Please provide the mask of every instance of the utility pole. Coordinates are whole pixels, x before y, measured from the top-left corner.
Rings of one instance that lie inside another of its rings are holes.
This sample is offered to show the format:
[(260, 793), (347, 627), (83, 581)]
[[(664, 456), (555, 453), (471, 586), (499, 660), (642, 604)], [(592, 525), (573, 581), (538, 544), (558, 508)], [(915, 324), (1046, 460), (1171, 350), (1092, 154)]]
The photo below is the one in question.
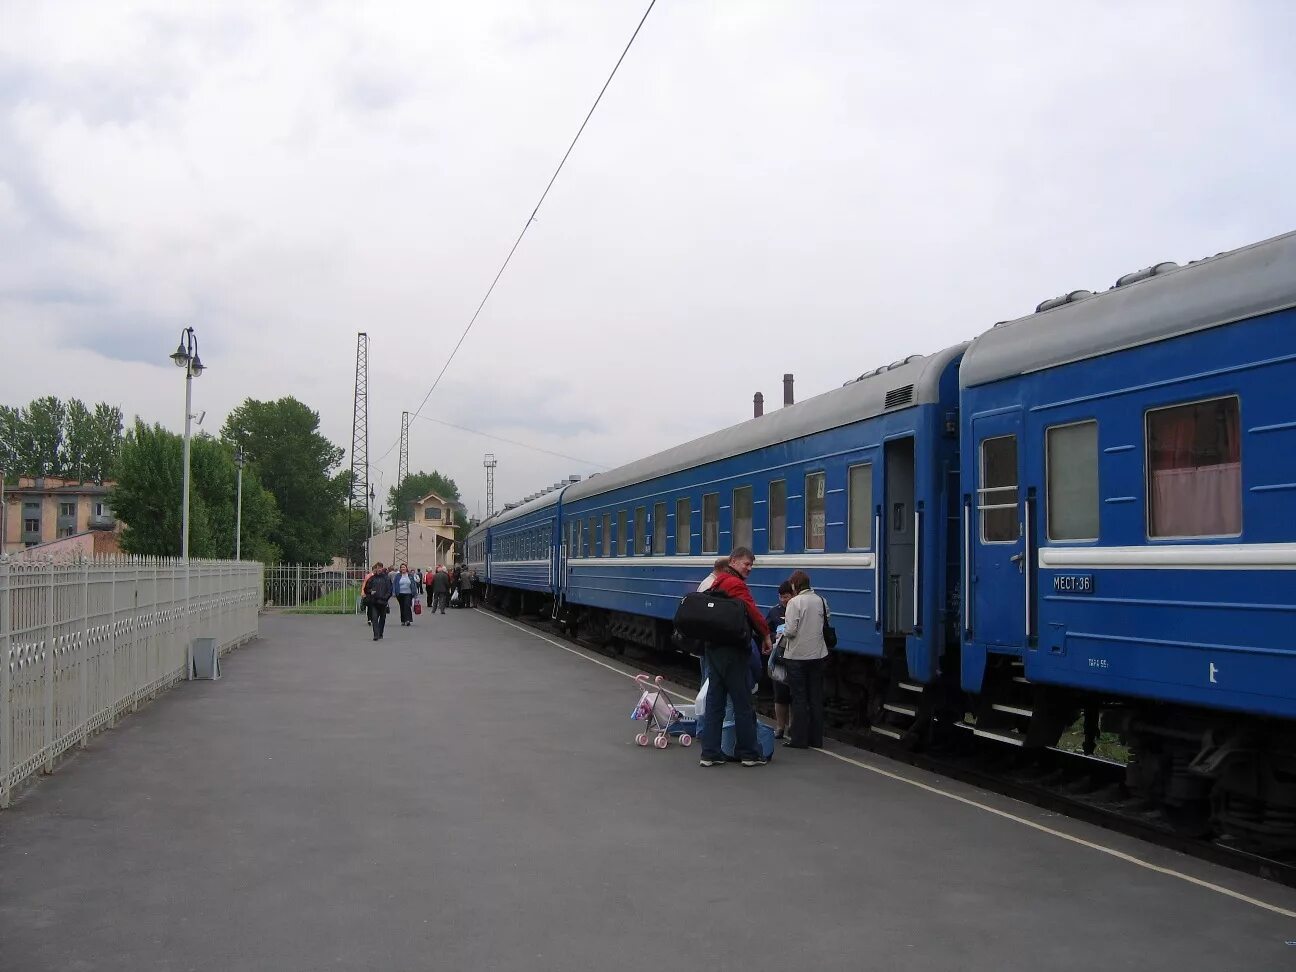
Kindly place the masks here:
[[(372, 523), (372, 487), (369, 481), (368, 444), (368, 425), (367, 362), (369, 341), (366, 332), (359, 332), (357, 338), (350, 476), (350, 493), (348, 501), (347, 534), (348, 560), (353, 556), (356, 539), (356, 516), (363, 507), (366, 521)], [(368, 538), (372, 533), (371, 526), (366, 528), (363, 535)], [(368, 563), (368, 541), (366, 540), (366, 567)]]
[(241, 561), (241, 528), (242, 482), (245, 459), (242, 447), (238, 445), (235, 452), (235, 462), (237, 469), (236, 530), (236, 561)]
[(495, 510), (494, 489), (494, 477), (497, 461), (494, 453), (487, 453), (484, 457), (483, 464), (486, 470), (486, 498), (487, 518), (493, 516)]
[[(403, 503), (401, 508), (392, 510), (396, 528), (393, 561), (393, 566), (397, 567), (408, 559), (409, 524), (406, 507)], [(408, 477), (408, 465), (409, 411), (402, 413), (397, 485), (398, 493)]]

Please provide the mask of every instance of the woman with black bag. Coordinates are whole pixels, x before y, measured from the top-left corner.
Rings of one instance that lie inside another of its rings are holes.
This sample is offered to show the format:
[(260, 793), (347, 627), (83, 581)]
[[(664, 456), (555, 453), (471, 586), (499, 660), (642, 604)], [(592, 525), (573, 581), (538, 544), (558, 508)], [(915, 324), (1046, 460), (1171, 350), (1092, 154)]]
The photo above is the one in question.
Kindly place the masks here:
[(830, 614), (825, 600), (812, 589), (809, 576), (803, 571), (797, 570), (788, 578), (794, 593), (786, 608), (782, 660), (787, 669), (791, 700), (792, 719), (789, 739), (784, 745), (794, 748), (823, 747), (824, 703), (823, 676), (830, 640), (835, 643), (835, 637), (829, 624)]

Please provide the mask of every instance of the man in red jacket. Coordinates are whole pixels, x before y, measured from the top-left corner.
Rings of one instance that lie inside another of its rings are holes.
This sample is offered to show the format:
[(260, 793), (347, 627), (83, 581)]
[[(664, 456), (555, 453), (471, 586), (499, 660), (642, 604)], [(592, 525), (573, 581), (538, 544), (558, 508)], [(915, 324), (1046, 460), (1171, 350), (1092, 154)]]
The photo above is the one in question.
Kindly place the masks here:
[[(724, 765), (725, 757), (721, 748), (722, 724), (728, 699), (732, 701), (736, 735), (735, 756), (745, 766), (763, 766), (766, 761), (758, 746), (755, 717), (751, 702), (749, 675), (750, 645), (707, 644), (705, 651), (708, 682), (700, 766)], [(731, 553), (728, 564), (718, 572), (709, 590), (743, 602), (754, 634), (761, 641), (764, 654), (770, 650), (770, 633), (764, 617), (757, 606), (745, 581), (755, 563), (754, 553), (746, 547), (737, 547)]]

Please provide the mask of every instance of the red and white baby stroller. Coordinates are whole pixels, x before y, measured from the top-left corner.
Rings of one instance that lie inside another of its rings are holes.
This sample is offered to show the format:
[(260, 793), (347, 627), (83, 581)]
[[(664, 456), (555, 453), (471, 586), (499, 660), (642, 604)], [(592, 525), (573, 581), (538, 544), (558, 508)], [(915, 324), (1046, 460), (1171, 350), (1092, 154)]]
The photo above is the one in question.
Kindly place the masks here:
[(645, 731), (640, 732), (634, 739), (639, 746), (648, 746), (651, 733), (657, 733), (652, 741), (655, 748), (664, 749), (668, 746), (671, 734), (677, 736), (681, 745), (686, 747), (691, 745), (696, 724), (695, 706), (689, 705), (677, 706), (672, 703), (662, 685), (664, 680), (662, 676), (651, 677), (641, 672), (635, 679), (637, 685), (641, 687), (641, 695), (631, 715), (632, 720), (646, 721)]

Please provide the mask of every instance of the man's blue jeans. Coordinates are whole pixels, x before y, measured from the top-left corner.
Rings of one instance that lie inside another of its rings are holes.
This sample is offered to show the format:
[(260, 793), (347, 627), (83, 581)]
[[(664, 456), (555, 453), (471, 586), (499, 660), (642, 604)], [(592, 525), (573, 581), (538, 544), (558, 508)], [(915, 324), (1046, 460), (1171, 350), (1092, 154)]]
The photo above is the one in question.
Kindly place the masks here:
[(705, 656), (708, 683), (702, 739), (701, 759), (724, 760), (721, 744), (722, 727), (727, 702), (732, 702), (736, 738), (735, 757), (740, 760), (760, 758), (756, 733), (756, 724), (750, 696), (749, 649), (707, 645)]

